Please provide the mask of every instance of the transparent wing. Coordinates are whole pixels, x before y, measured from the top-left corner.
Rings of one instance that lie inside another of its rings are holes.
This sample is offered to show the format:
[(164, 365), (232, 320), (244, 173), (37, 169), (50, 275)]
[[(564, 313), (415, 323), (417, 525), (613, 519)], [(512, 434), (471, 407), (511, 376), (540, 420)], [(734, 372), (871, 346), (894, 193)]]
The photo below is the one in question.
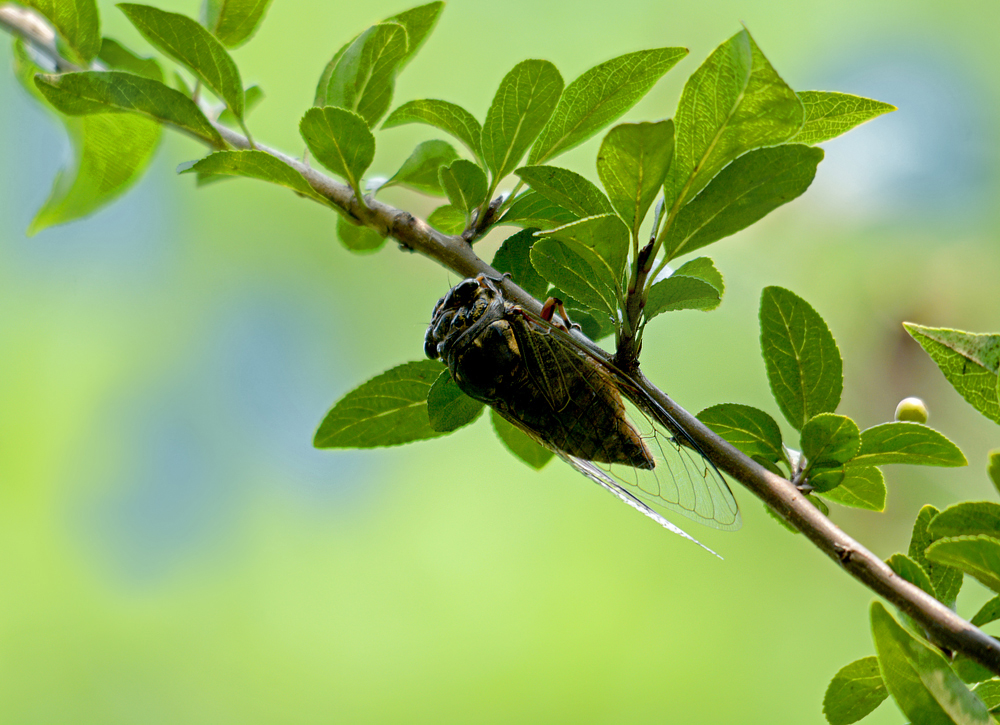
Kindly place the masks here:
[[(606, 478), (615, 482), (623, 489), (654, 508), (667, 508), (708, 526), (723, 530), (735, 530), (741, 527), (742, 521), (735, 498), (718, 469), (699, 453), (692, 442), (682, 446), (678, 437), (661, 424), (655, 422), (626, 397), (633, 392), (625, 390), (626, 411), (631, 424), (639, 433), (653, 457), (655, 465), (651, 470), (645, 470), (619, 464), (609, 464), (587, 461), (588, 467), (598, 469)], [(578, 470), (593, 478), (591, 474), (577, 466)]]

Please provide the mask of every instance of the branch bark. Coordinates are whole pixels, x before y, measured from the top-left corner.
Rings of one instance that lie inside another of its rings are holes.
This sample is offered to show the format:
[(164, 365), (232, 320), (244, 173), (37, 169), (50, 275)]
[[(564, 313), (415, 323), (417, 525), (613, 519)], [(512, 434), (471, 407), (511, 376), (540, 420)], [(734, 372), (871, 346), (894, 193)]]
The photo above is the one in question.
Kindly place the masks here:
[[(1000, 676), (1000, 643), (912, 584), (896, 575), (881, 559), (844, 532), (805, 499), (791, 482), (768, 471), (726, 442), (649, 381), (639, 369), (631, 374), (632, 381), (673, 416), (717, 467), (735, 479), (807, 537), (845, 571), (921, 624), (936, 644), (951, 651), (960, 652)], [(228, 144), (237, 149), (258, 149), (276, 157), (301, 173), (313, 188), (352, 218), (466, 278), (481, 274), (500, 279), (500, 273), (477, 256), (472, 247), (462, 237), (442, 234), (414, 215), (368, 197), (362, 206), (351, 188), (321, 173), (304, 162), (258, 143), (252, 146), (247, 137), (217, 123), (216, 128)], [(12, 4), (0, 5), (0, 27), (24, 39), (63, 70), (81, 70), (57, 53), (52, 32), (31, 13)], [(501, 282), (507, 297), (538, 315), (542, 304), (506, 278)], [(596, 357), (613, 365), (612, 356), (576, 330), (573, 338)]]

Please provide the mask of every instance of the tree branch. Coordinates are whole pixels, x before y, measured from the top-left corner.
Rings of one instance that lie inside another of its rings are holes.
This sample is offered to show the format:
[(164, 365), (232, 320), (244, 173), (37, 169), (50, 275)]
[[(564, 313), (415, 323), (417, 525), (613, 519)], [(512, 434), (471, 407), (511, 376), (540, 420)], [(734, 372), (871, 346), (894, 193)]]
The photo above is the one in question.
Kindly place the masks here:
[[(923, 591), (895, 574), (883, 561), (832, 523), (789, 481), (766, 470), (718, 436), (649, 381), (640, 370), (633, 371), (629, 379), (667, 411), (679, 423), (714, 464), (743, 485), (806, 536), (844, 570), (922, 625), (937, 645), (964, 654), (1000, 676), (1000, 642), (979, 630)], [(467, 278), (481, 273), (497, 279), (501, 274), (477, 256), (469, 243), (458, 236), (443, 235), (412, 214), (367, 197), (363, 206), (349, 187), (316, 170), (304, 162), (257, 143), (253, 147), (246, 137), (216, 122), (215, 126), (226, 142), (237, 149), (256, 149), (271, 154), (298, 171), (320, 195), (332, 202), (353, 219)], [(0, 6), (0, 26), (18, 36), (51, 59), (60, 70), (81, 70), (59, 55), (54, 43), (54, 34), (35, 14), (7, 3)], [(537, 315), (542, 304), (508, 279), (501, 282), (507, 297)], [(613, 365), (612, 356), (577, 331), (570, 331), (575, 341), (597, 358)]]

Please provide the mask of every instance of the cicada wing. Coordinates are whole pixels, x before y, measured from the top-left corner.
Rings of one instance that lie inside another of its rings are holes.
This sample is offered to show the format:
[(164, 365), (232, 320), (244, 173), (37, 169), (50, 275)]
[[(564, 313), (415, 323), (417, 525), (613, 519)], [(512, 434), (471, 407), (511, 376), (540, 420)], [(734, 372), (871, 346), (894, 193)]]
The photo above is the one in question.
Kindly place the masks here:
[(560, 451), (555, 451), (559, 456), (578, 471), (597, 483), (622, 501), (655, 521), (668, 530), (696, 544), (721, 559), (717, 553), (672, 523), (622, 486), (605, 471), (593, 462), (574, 457)]
[(508, 319), (527, 371), (554, 411), (562, 411), (569, 402), (569, 391), (564, 371), (572, 371), (568, 374), (578, 374), (577, 370), (581, 363), (566, 347), (564, 343), (552, 337), (548, 329), (534, 324), (521, 315), (516, 315)]
[(723, 530), (737, 530), (742, 526), (742, 520), (735, 497), (718, 469), (699, 452), (693, 441), (683, 446), (678, 439), (684, 432), (675, 422), (676, 432), (653, 420), (625, 396), (627, 415), (630, 423), (639, 434), (654, 459), (653, 469), (645, 470), (618, 464), (592, 463), (625, 489), (655, 508), (664, 507), (710, 527)]

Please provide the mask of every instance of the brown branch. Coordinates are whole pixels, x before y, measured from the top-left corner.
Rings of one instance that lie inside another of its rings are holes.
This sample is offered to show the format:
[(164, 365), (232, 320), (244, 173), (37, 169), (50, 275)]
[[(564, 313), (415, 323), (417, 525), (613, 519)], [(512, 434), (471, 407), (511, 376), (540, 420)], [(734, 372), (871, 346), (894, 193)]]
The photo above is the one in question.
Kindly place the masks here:
[[(1000, 676), (1000, 643), (915, 586), (895, 574), (883, 561), (844, 532), (806, 500), (791, 482), (773, 474), (737, 450), (678, 405), (636, 370), (631, 374), (634, 382), (673, 417), (718, 468), (729, 474), (801, 532), (849, 574), (920, 623), (938, 646), (960, 652)], [(410, 213), (368, 198), (362, 206), (351, 189), (302, 162), (258, 143), (255, 148), (273, 155), (301, 173), (314, 189), (354, 219), (467, 278), (481, 273), (498, 278), (502, 275), (478, 257), (470, 245), (459, 236), (444, 235)], [(39, 33), (28, 14), (8, 12), (9, 4), (0, 6), (0, 25), (29, 42), (63, 68), (76, 68), (58, 56), (52, 40)], [(502, 281), (505, 294), (512, 300), (538, 315), (542, 304), (508, 279)], [(227, 143), (240, 150), (253, 148), (246, 137), (224, 126), (214, 124)], [(575, 330), (574, 340), (598, 358), (612, 364), (611, 355)]]

